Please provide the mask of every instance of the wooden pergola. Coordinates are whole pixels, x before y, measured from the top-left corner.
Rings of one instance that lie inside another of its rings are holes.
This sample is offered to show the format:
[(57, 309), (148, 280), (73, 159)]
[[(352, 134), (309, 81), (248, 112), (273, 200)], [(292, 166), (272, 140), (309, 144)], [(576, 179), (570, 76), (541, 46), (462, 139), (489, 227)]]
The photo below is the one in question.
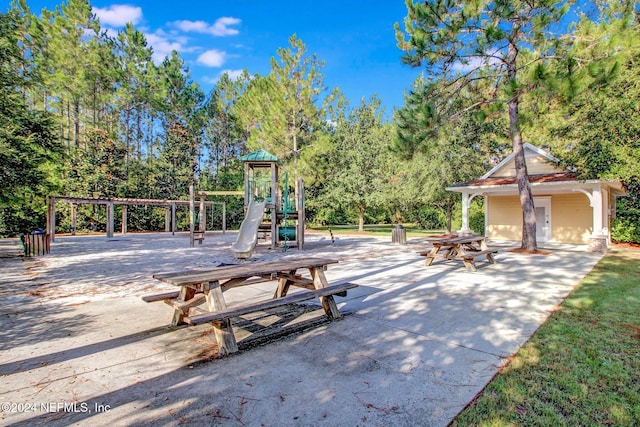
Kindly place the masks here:
[[(132, 198), (98, 198), (82, 197), (60, 196), (49, 196), (48, 201), (47, 228), (46, 232), (50, 237), (50, 241), (54, 242), (55, 234), (56, 202), (60, 201), (71, 204), (71, 224), (72, 230), (71, 234), (75, 236), (77, 204), (84, 204), (105, 205), (107, 214), (106, 229), (106, 238), (112, 238), (114, 231), (114, 205), (122, 205), (122, 217), (121, 234), (127, 234), (127, 207), (134, 205), (153, 206), (164, 207), (165, 211), (165, 232), (171, 231), (173, 235), (176, 230), (176, 206), (186, 206), (190, 207), (190, 213), (193, 209), (193, 200), (167, 200)], [(226, 232), (226, 202), (219, 202), (205, 201), (201, 199), (200, 204), (200, 218), (202, 229), (204, 231), (204, 211), (206, 206), (222, 205), (222, 231)]]

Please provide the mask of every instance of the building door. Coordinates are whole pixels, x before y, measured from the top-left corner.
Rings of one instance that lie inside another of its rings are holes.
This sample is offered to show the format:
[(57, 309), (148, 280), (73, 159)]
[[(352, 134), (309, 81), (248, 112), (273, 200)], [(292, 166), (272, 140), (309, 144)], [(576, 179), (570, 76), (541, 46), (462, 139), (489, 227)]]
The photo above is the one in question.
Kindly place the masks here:
[(539, 242), (551, 241), (551, 198), (547, 196), (548, 197), (534, 197), (535, 212), (536, 218), (536, 240)]

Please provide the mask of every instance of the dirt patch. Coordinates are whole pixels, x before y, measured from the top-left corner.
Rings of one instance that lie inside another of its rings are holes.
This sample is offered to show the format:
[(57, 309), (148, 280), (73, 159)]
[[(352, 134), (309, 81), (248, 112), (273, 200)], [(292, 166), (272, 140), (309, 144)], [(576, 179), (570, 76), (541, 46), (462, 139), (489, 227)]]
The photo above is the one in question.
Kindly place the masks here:
[(624, 242), (622, 243), (613, 243), (612, 246), (615, 249), (631, 249), (640, 250), (640, 244), (636, 243), (630, 243)]
[(553, 252), (546, 250), (541, 250), (539, 249), (534, 251), (528, 250), (521, 248), (511, 248), (513, 249), (508, 249), (507, 252), (511, 252), (516, 253), (530, 255), (549, 255)]

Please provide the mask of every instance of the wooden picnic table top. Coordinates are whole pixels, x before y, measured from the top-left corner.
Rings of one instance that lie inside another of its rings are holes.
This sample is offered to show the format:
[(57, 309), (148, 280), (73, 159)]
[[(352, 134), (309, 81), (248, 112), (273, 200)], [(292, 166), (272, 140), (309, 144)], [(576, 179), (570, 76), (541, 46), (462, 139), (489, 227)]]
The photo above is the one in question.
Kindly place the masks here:
[(469, 243), (480, 242), (485, 240), (485, 236), (467, 236), (463, 237), (456, 237), (450, 238), (434, 239), (430, 240), (432, 244), (449, 245), (456, 245)]
[(333, 259), (319, 258), (301, 258), (299, 259), (286, 259), (217, 267), (205, 270), (197, 270), (154, 274), (153, 278), (164, 282), (178, 286), (185, 286), (228, 279), (245, 278), (270, 275), (275, 273), (293, 271), (302, 268), (314, 269), (339, 262)]

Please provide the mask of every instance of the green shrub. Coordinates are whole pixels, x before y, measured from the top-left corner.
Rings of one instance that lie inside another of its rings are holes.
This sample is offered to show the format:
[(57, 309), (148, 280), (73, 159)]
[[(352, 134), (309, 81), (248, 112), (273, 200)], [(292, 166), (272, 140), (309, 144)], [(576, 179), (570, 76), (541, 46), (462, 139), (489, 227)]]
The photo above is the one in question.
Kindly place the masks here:
[(614, 242), (623, 243), (640, 243), (640, 225), (637, 218), (631, 216), (629, 217), (619, 217), (613, 220), (611, 231), (611, 237)]
[(442, 229), (446, 227), (446, 215), (441, 209), (433, 207), (424, 207), (417, 211), (415, 216), (414, 221), (419, 228), (424, 229), (428, 229), (432, 230), (437, 229)]

